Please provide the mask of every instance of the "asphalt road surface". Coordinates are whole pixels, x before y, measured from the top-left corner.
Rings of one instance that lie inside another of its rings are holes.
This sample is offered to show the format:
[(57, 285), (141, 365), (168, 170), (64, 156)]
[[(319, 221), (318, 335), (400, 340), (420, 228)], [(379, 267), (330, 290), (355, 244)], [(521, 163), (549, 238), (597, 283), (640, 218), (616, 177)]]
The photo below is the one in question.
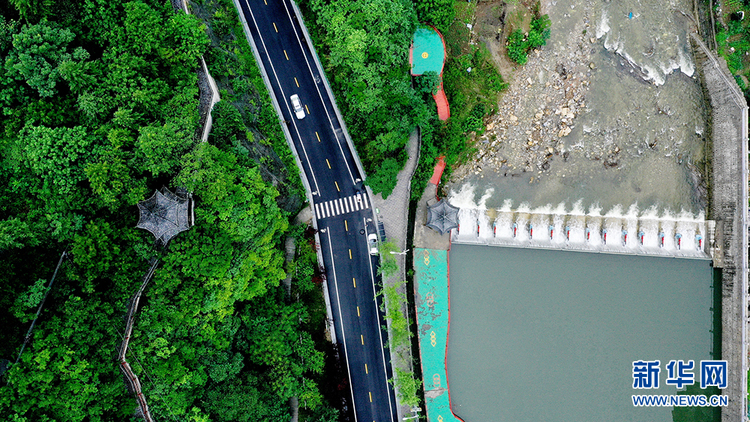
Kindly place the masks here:
[[(377, 259), (369, 254), (366, 235), (377, 231), (371, 220), (372, 208), (353, 156), (346, 143), (343, 132), (314, 61), (312, 54), (288, 0), (238, 0), (272, 87), (272, 94), (277, 98), (313, 193), (314, 207), (320, 231), (321, 247), (329, 285), (329, 293), (340, 355), (345, 358), (352, 398), (354, 421), (396, 422), (397, 416), (394, 392), (387, 381), (392, 375), (389, 356), (383, 351), (387, 333), (380, 328), (385, 325), (376, 293), (380, 288), (376, 273)], [(290, 98), (294, 94), (299, 96), (305, 111), (305, 118), (297, 119)]]

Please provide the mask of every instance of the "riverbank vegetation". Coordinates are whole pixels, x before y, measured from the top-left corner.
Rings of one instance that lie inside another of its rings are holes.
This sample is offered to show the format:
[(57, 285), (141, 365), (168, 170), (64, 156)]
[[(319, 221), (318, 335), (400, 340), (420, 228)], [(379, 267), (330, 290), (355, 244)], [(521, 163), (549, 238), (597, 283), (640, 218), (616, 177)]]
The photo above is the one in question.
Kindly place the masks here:
[(528, 59), (527, 55), (530, 50), (541, 47), (545, 45), (550, 36), (550, 29), (551, 23), (548, 15), (539, 15), (537, 10), (536, 16), (531, 21), (528, 32), (524, 32), (523, 28), (517, 28), (513, 30), (508, 38), (507, 45), (507, 49), (509, 57), (518, 64), (525, 65)]
[[(68, 421), (135, 420), (136, 402), (126, 388), (115, 358), (120, 343), (127, 304), (153, 257), (161, 259), (136, 320), (128, 358), (139, 377), (152, 412), (157, 420), (214, 421), (289, 421), (289, 398), (299, 397), (301, 417), (318, 421), (337, 421), (337, 414), (322, 391), (327, 362), (323, 333), (322, 300), (308, 240), (295, 228), (299, 246), (290, 296), (279, 282), (286, 277), (282, 240), (290, 234), (289, 218), (302, 206), (301, 183), (233, 7), (228, 0), (207, 0), (192, 5), (198, 16), (175, 13), (170, 3), (142, 0), (123, 3), (89, 0), (80, 2), (0, 2), (0, 128), (0, 288), (0, 352), (0, 371), (7, 367), (0, 382), (0, 415), (15, 421), (63, 420)], [(154, 249), (151, 234), (135, 228), (138, 218), (136, 204), (161, 186), (184, 187), (196, 197), (195, 226), (171, 241), (167, 249)], [(203, 54), (222, 91), (215, 115), (215, 129), (207, 143), (200, 143), (198, 59)], [(63, 264), (30, 340), (18, 364), (13, 364), (45, 286), (63, 249), (72, 257)]]
[[(428, 124), (421, 127), (422, 145), (419, 164), (412, 182), (411, 199), (416, 200), (420, 198), (431, 175), (437, 157), (444, 156), (447, 164), (444, 175), (445, 180), (450, 177), (452, 167), (468, 158), (473, 151), (471, 139), (471, 133), (480, 134), (484, 132), (484, 119), (496, 111), (499, 94), (507, 86), (499, 72), (486, 46), (481, 42), (471, 42), (474, 36), (469, 26), (474, 20), (476, 4), (472, 2), (455, 1), (448, 5), (444, 3), (438, 4), (434, 7), (452, 7), (455, 18), (443, 33), (446, 46), (446, 61), (443, 72), (443, 86), (450, 104), (451, 117), (445, 124), (435, 118)], [(423, 100), (431, 107), (435, 107), (431, 96), (423, 94)], [(417, 80), (426, 77), (421, 75)]]
[(750, 15), (750, 1), (744, 0), (725, 0), (721, 13), (717, 13), (720, 2), (715, 2), (714, 14), (716, 18), (716, 38), (718, 54), (726, 60), (730, 71), (747, 98), (750, 98), (750, 42)]

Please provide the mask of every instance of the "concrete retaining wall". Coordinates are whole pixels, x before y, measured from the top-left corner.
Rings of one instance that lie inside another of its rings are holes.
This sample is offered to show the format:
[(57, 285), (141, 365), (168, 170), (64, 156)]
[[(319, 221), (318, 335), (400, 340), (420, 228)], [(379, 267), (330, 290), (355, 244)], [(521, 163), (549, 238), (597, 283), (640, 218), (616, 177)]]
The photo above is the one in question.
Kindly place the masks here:
[(724, 60), (715, 56), (697, 36), (693, 35), (696, 57), (711, 107), (711, 160), (710, 185), (711, 191), (709, 217), (716, 222), (712, 248), (715, 252), (714, 264), (722, 269), (722, 360), (728, 361), (727, 388), (722, 392), (729, 397), (729, 405), (722, 409), (722, 422), (747, 421), (747, 386), (748, 358), (747, 352), (748, 294), (748, 229), (747, 224), (748, 208), (748, 106), (739, 88), (730, 73)]

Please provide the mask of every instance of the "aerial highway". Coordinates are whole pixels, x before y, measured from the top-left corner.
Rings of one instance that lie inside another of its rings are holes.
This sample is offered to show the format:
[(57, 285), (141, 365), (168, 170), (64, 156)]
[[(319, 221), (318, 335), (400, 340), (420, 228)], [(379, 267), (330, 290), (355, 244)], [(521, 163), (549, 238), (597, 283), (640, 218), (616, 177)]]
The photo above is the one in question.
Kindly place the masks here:
[(304, 35), (289, 0), (236, 0), (240, 7), (240, 12), (269, 81), (271, 94), (276, 98), (312, 193), (314, 211), (320, 233), (321, 249), (327, 277), (337, 345), (346, 365), (349, 386), (352, 397), (350, 411), (355, 421), (396, 422), (397, 416), (395, 395), (388, 381), (392, 376), (389, 353), (385, 353), (386, 333), (382, 328), (385, 324), (379, 304), (376, 270), (377, 257), (369, 254), (367, 235), (376, 231), (370, 199), (362, 182), (364, 178), (346, 141), (341, 123), (338, 119), (321, 75), (316, 65), (311, 48), (305, 41)]

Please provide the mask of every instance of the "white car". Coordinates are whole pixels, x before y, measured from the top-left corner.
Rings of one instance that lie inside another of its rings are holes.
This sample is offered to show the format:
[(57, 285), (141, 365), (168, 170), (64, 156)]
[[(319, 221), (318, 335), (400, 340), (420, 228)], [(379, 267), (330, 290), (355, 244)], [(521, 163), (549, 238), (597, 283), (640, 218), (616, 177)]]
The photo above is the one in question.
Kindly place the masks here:
[(305, 112), (303, 108), (300, 100), (297, 94), (293, 94), (290, 98), (295, 114), (298, 119), (303, 119), (305, 116)]
[(378, 244), (377, 235), (373, 233), (368, 235), (368, 239), (369, 253), (372, 255), (378, 255), (379, 251), (378, 250)]

